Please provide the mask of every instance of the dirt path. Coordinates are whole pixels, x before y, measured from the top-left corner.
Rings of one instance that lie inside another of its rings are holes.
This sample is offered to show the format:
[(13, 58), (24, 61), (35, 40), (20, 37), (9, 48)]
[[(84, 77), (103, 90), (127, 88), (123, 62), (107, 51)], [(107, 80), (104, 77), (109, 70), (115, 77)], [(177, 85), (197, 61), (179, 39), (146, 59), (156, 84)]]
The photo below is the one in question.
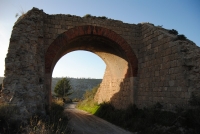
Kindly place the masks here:
[(131, 134), (131, 132), (129, 132), (110, 123), (102, 119), (88, 113), (87, 112), (76, 109), (75, 106), (77, 104), (67, 104), (66, 107), (65, 111), (66, 111), (70, 118), (69, 125), (73, 130), (73, 134)]

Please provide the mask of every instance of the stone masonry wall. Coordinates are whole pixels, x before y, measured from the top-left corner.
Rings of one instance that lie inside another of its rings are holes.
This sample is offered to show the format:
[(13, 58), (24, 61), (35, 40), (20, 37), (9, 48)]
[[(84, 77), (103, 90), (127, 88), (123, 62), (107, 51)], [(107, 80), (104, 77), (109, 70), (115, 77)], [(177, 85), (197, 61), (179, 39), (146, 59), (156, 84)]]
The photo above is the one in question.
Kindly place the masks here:
[(180, 46), (180, 50), (182, 57), (182, 64), (184, 72), (184, 76), (187, 82), (187, 92), (185, 93), (185, 97), (189, 98), (193, 95), (196, 97), (200, 97), (200, 48), (193, 43), (194, 42), (188, 41), (180, 41), (175, 43)]
[[(63, 14), (55, 15), (50, 15), (46, 14), (44, 17), (44, 25), (45, 49), (47, 52), (48, 47), (55, 39), (58, 35), (68, 30), (77, 26), (88, 25), (98, 26), (106, 28), (111, 30), (115, 32), (124, 38), (128, 43), (129, 44), (134, 44), (132, 45), (133, 51), (137, 46), (134, 45), (138, 37), (134, 38), (137, 32), (136, 29), (137, 29), (137, 25), (133, 24), (128, 24), (124, 23), (121, 21), (108, 19), (104, 19), (96, 17), (83, 17), (68, 15), (61, 15)], [(133, 52), (137, 53), (136, 51)]]
[[(192, 84), (188, 83), (188, 79), (189, 71), (186, 71), (185, 64), (190, 64), (189, 60), (185, 62), (185, 58), (186, 52), (183, 53), (182, 47), (186, 47), (190, 50), (186, 51), (191, 55), (186, 55), (191, 58), (192, 56), (193, 58), (192, 62), (199, 60), (199, 56), (197, 53), (199, 52), (199, 48), (195, 45), (189, 41), (176, 41), (176, 36), (169, 34), (167, 30), (157, 27), (155, 27), (150, 24), (143, 24), (141, 27), (141, 42), (139, 50), (138, 59), (139, 63), (138, 78), (139, 83), (138, 85), (137, 100), (136, 104), (140, 107), (145, 107), (150, 106), (158, 102), (162, 104), (165, 109), (173, 109), (178, 106), (179, 107), (188, 107), (188, 102), (191, 96), (191, 92), (189, 87), (194, 84), (196, 84), (199, 79), (199, 75), (200, 74), (196, 73), (196, 77), (191, 77), (195, 82)], [(199, 64), (193, 64), (194, 68), (196, 68), (197, 72), (199, 71)], [(199, 90), (199, 87), (192, 86), (195, 91)], [(195, 47), (197, 52), (192, 54), (194, 50)], [(193, 74), (194, 74), (195, 70), (190, 70)], [(192, 46), (193, 50), (192, 51), (190, 47)], [(189, 53), (188, 51), (191, 50)]]
[[(121, 21), (102, 18), (100, 17), (81, 17), (69, 15), (49, 15), (36, 8), (34, 8), (24, 15), (20, 17), (14, 26), (10, 40), (10, 43), (7, 56), (5, 60), (5, 78), (3, 82), (3, 88), (0, 99), (0, 103), (10, 103), (19, 106), (21, 110), (21, 115), (17, 115), (22, 117), (26, 114), (28, 116), (38, 111), (45, 113), (45, 107), (49, 105), (51, 96), (51, 72), (47, 74), (45, 72), (45, 56), (49, 47), (60, 35), (67, 31), (70, 31), (74, 34), (72, 29), (82, 26), (96, 26), (102, 28), (106, 28), (125, 40), (122, 44), (128, 44), (136, 56), (137, 60), (138, 60), (137, 71), (133, 70), (131, 62), (128, 57), (124, 56), (128, 51), (119, 52), (121, 57), (127, 64), (128, 72), (137, 72), (137, 74), (133, 76), (129, 76), (114, 77), (115, 75), (111, 74), (112, 70), (107, 66), (102, 84), (99, 90), (98, 90), (96, 99), (100, 102), (109, 101), (116, 107), (121, 109), (125, 108), (129, 105), (134, 103), (140, 108), (152, 106), (158, 102), (164, 105), (164, 109), (171, 110), (178, 106), (186, 108), (191, 97), (192, 93), (199, 96), (200, 88), (200, 48), (198, 47), (192, 42), (188, 40), (182, 41), (176, 40), (176, 36), (168, 33), (168, 30), (158, 27), (148, 23), (138, 24), (126, 24)], [(59, 41), (57, 45), (63, 44)], [(115, 51), (123, 51), (119, 49)]]
[[(134, 48), (138, 47), (134, 45), (138, 37), (133, 38), (130, 36), (135, 36), (137, 31), (136, 32), (137, 27), (135, 24), (129, 25), (131, 24), (126, 24), (121, 21), (119, 21), (108, 19), (104, 19), (96, 17), (81, 17), (69, 15), (46, 15), (44, 18), (44, 29), (45, 43), (46, 45), (45, 49), (47, 50), (49, 46), (57, 36), (70, 29), (72, 29), (78, 26), (90, 25), (103, 27), (111, 30), (115, 32), (125, 39), (128, 43), (129, 44), (134, 44), (130, 47)], [(103, 81), (102, 82), (98, 92), (95, 98), (97, 101), (97, 97), (99, 103), (102, 102), (111, 101), (112, 104), (117, 108), (122, 109), (120, 108), (125, 108), (130, 105), (132, 101), (130, 98), (130, 93), (132, 89), (128, 89), (125, 87), (132, 87), (131, 85), (123, 84), (125, 80), (124, 79), (125, 76), (118, 78), (112, 77), (111, 73), (106, 69)], [(117, 95), (115, 95), (119, 97), (111, 97), (115, 94), (120, 91), (124, 91), (124, 95), (123, 96)], [(133, 49), (134, 52), (137, 49)], [(122, 90), (125, 89), (127, 90)]]
[(17, 115), (21, 118), (25, 117), (24, 114), (30, 115), (33, 113), (40, 111), (42, 113), (46, 113), (44, 108), (45, 104), (44, 99), (46, 95), (44, 84), (44, 53), (45, 55), (43, 40), (43, 13), (41, 10), (33, 9), (20, 17), (13, 27), (12, 36), (11, 34), (10, 43), (7, 56), (5, 60), (5, 77), (3, 81), (3, 88), (2, 93), (1, 102), (14, 104), (20, 107), (21, 115)]
[(108, 74), (111, 72), (106, 69), (106, 71), (102, 82), (96, 94), (95, 99), (98, 103), (109, 102), (115, 107), (119, 109), (124, 109), (131, 104), (132, 101), (131, 100), (132, 98), (130, 97), (131, 91), (130, 93), (131, 87), (130, 87), (131, 85), (130, 78), (122, 79), (111, 79), (113, 78), (109, 76), (112, 74)]

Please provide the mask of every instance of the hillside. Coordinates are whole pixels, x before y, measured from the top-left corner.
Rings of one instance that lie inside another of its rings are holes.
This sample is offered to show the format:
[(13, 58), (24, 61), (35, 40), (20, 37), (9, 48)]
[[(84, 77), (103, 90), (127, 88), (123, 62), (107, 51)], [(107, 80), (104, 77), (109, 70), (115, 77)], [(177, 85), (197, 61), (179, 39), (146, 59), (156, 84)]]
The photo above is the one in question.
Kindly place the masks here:
[[(82, 78), (68, 78), (70, 81), (71, 87), (72, 85), (73, 93), (73, 94), (69, 97), (73, 99), (74, 98), (82, 98), (82, 97), (86, 90), (87, 90), (91, 89), (101, 83), (102, 79), (98, 79)], [(54, 88), (55, 88), (55, 86), (58, 81), (59, 80), (63, 78), (52, 78), (52, 93)], [(0, 77), (0, 85), (3, 81), (3, 78), (5, 77)]]
[[(74, 94), (70, 95), (70, 98), (74, 99), (75, 98), (82, 98), (82, 97), (86, 90), (89, 90), (101, 83), (102, 79), (98, 79), (82, 78), (68, 78), (70, 81), (71, 86), (72, 86), (73, 93)], [(54, 89), (56, 84), (58, 81), (59, 80), (63, 78), (52, 78), (52, 92), (53, 90)]]

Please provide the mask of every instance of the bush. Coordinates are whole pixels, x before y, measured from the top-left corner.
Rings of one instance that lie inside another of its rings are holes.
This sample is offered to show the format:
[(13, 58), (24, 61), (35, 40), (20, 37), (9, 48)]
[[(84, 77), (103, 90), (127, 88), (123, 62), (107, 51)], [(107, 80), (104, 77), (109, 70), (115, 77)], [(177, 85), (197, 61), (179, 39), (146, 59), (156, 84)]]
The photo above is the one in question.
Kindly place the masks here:
[(18, 120), (11, 120), (11, 118), (10, 117), (18, 112), (19, 112), (17, 107), (16, 106), (6, 105), (1, 105), (0, 108), (0, 133), (10, 134), (21, 133), (36, 134), (40, 133), (41, 134), (67, 134), (71, 132), (71, 130), (67, 127), (68, 123), (68, 118), (64, 113), (64, 107), (62, 106), (63, 104), (59, 101), (53, 101), (51, 108), (48, 112), (48, 115), (46, 116), (38, 114), (33, 115), (30, 119), (28, 119), (26, 124), (25, 124)]
[(68, 118), (64, 113), (64, 111), (63, 102), (59, 100), (53, 100), (53, 101), (51, 105), (51, 109), (47, 112), (47, 116), (39, 115), (37, 114), (32, 116), (28, 121), (28, 125), (23, 128), (22, 130), (28, 133), (35, 134), (39, 133), (44, 134), (67, 134), (71, 132), (70, 128), (67, 127), (68, 123)]
[(90, 90), (86, 90), (85, 94), (83, 95), (84, 97), (84, 99), (88, 99), (93, 100), (96, 93), (99, 87), (99, 85), (97, 85), (97, 86)]
[(20, 126), (20, 122), (18, 120), (12, 119), (14, 118), (13, 115), (18, 114), (19, 110), (16, 106), (12, 105), (4, 104), (2, 105), (0, 105), (0, 133), (17, 133), (19, 130)]
[(105, 16), (100, 16), (97, 18), (105, 19), (109, 19)]
[(177, 38), (174, 40), (186, 40), (187, 38), (186, 39), (185, 35), (177, 35)]
[(171, 30), (169, 30), (170, 35), (171, 34), (178, 35), (178, 31), (173, 29)]
[(89, 18), (93, 16), (91, 14), (87, 14), (82, 17)]
[(151, 108), (138, 109), (135, 105), (133, 105), (129, 106), (126, 110), (118, 110), (114, 108), (111, 104), (107, 103), (102, 103), (104, 104), (100, 104), (100, 106), (95, 115), (108, 121), (114, 124), (133, 132), (139, 132), (139, 134), (157, 134), (164, 133), (162, 134), (175, 133), (179, 133), (181, 134), (180, 127), (186, 131), (187, 133), (191, 133), (198, 134), (199, 131), (200, 133), (200, 108), (198, 109), (191, 109), (184, 111), (177, 112), (163, 111), (159, 108), (162, 108), (160, 104), (159, 103), (155, 104), (156, 105)]

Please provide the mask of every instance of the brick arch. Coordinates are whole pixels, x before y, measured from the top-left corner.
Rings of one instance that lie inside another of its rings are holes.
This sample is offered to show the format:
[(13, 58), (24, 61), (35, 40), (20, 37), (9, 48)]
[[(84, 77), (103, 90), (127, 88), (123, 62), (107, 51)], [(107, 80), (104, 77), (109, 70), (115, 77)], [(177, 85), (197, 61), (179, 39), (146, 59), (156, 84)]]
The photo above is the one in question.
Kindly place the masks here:
[[(108, 19), (103, 22), (101, 18), (94, 17), (91, 23), (91, 18), (82, 18), (78, 16), (60, 15), (50, 15), (45, 13), (41, 10), (34, 8), (15, 23), (10, 40), (9, 50), (5, 60), (5, 77), (3, 81), (3, 87), (0, 99), (0, 103), (17, 104), (19, 108), (23, 108), (17, 118), (22, 118), (27, 117), (33, 113), (40, 110), (45, 114), (45, 107), (50, 104), (51, 96), (51, 88), (52, 72), (56, 62), (65, 54), (70, 51), (79, 50), (84, 50), (89, 49), (102, 58), (107, 63), (103, 81), (97, 96), (97, 100), (110, 100), (116, 107), (121, 108), (121, 106), (128, 106), (128, 102), (134, 103), (140, 108), (151, 106), (158, 102), (163, 104), (165, 110), (174, 110), (176, 106), (184, 108), (188, 106), (188, 101), (192, 92), (198, 93), (198, 82), (196, 79), (200, 77), (200, 74), (188, 81), (185, 75), (189, 76), (193, 75), (194, 70), (190, 67), (192, 63), (197, 63), (199, 49), (195, 44), (188, 40), (184, 41), (178, 40), (174, 41), (177, 37), (168, 34), (164, 28), (158, 28), (149, 23), (137, 24), (130, 24)], [(50, 45), (44, 43), (51, 41), (53, 36), (64, 30), (66, 31), (58, 36)], [(112, 27), (115, 25), (119, 32), (123, 32), (120, 35), (109, 29), (102, 27)], [(132, 51), (139, 47), (140, 52), (136, 54), (142, 63), (138, 62), (136, 56)], [(130, 44), (124, 39), (124, 36), (128, 37), (130, 41), (135, 39), (139, 41)], [(200, 64), (194, 64), (193, 69), (197, 70), (200, 68)], [(192, 56), (188, 54), (194, 50), (198, 52)], [(187, 52), (180, 52), (180, 50), (187, 48)], [(86, 45), (87, 41), (91, 44), (88, 48)], [(137, 74), (137, 65), (139, 77), (134, 78)], [(83, 22), (88, 25), (84, 26), (80, 26)], [(162, 90), (162, 94), (158, 94), (158, 90)], [(81, 41), (86, 39), (90, 39), (83, 43)], [(74, 27), (71, 29), (65, 30), (68, 27)], [(188, 91), (188, 87), (194, 90)], [(160, 84), (150, 84), (152, 83), (162, 83)], [(98, 43), (98, 47), (94, 46)], [(188, 63), (186, 61), (194, 61)], [(102, 48), (101, 46), (106, 41)], [(175, 95), (180, 93), (180, 96)], [(133, 44), (134, 49), (131, 48)], [(76, 45), (78, 42), (81, 44)], [(110, 47), (112, 49), (106, 49)], [(180, 79), (175, 79), (177, 77)], [(197, 86), (192, 86), (196, 84)]]
[(92, 35), (104, 37), (114, 42), (119, 45), (119, 47), (124, 51), (126, 58), (127, 56), (128, 61), (131, 66), (131, 70), (132, 74), (131, 75), (132, 77), (136, 77), (137, 76), (138, 64), (137, 58), (129, 44), (127, 43), (125, 39), (124, 39), (119, 35), (113, 31), (109, 29), (97, 26), (86, 25), (84, 26), (78, 26), (71, 29), (59, 35), (48, 48), (48, 49), (45, 55), (45, 73), (51, 74), (52, 72), (53, 67), (52, 66), (54, 61), (53, 61), (60, 49), (62, 49), (62, 47), (69, 43), (77, 37), (87, 35)]

